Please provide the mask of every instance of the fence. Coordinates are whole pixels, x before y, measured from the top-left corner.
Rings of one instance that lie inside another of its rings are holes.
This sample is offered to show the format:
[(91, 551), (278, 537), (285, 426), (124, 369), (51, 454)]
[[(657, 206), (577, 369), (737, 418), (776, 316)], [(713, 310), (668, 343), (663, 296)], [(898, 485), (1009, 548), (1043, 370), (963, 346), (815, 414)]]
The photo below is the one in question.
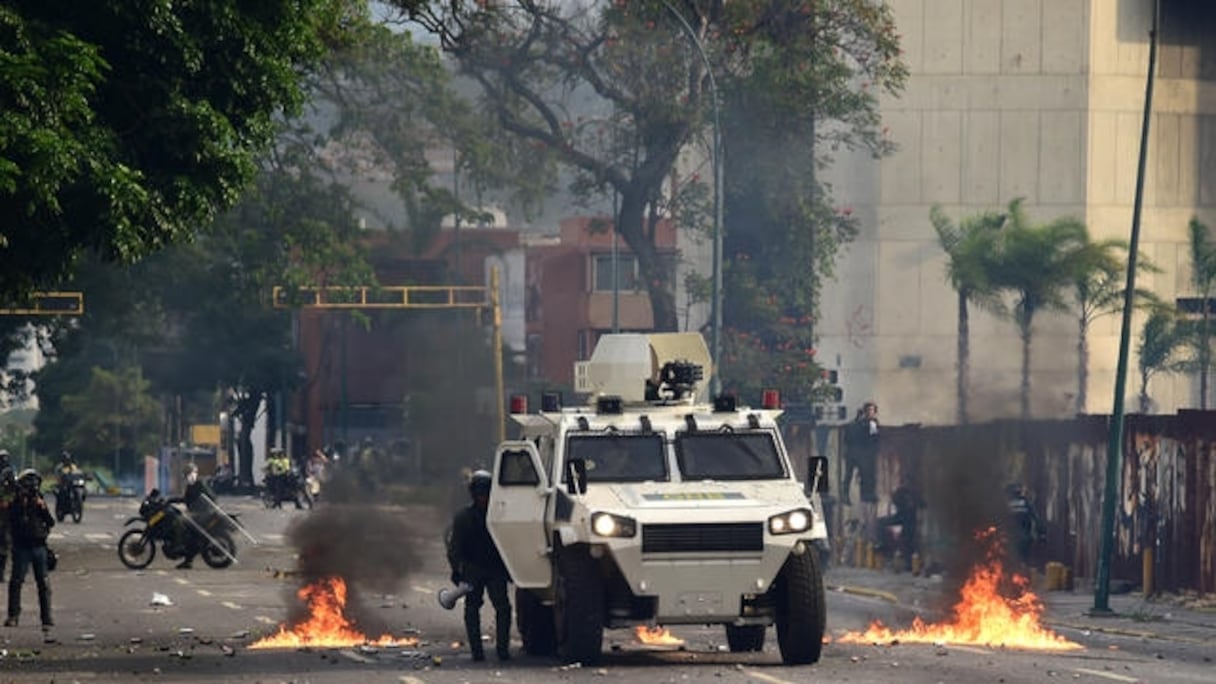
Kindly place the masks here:
[[(1035, 564), (1055, 559), (1070, 565), (1076, 577), (1093, 577), (1096, 572), (1105, 481), (1108, 419), (1104, 416), (1081, 416), (1068, 421), (1000, 421), (976, 425), (927, 427), (912, 425), (883, 428), (878, 467), (879, 516), (889, 510), (889, 495), (899, 484), (910, 484), (926, 500), (921, 535), (925, 555), (945, 560), (961, 546), (959, 540), (990, 522), (1003, 520), (1005, 505), (1004, 485), (1014, 480), (1025, 484), (1049, 530), (1046, 542), (1036, 549)], [(1124, 441), (1111, 578), (1138, 586), (1151, 568), (1155, 590), (1216, 593), (1216, 411), (1184, 411), (1168, 416), (1128, 415), (1125, 420)], [(795, 458), (817, 454), (828, 456), (833, 493), (839, 490), (843, 469), (841, 427), (788, 426), (787, 443)], [(828, 512), (833, 535), (839, 537), (846, 522), (858, 509), (835, 506)]]

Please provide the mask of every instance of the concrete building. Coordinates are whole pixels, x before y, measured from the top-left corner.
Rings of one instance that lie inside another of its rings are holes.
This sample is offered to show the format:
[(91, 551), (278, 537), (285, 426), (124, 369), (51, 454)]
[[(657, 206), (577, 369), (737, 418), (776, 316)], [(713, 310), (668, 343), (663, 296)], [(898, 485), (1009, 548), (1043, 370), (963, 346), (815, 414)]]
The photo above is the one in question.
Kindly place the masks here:
[[(945, 279), (945, 259), (928, 218), (935, 203), (955, 218), (1001, 208), (1020, 196), (1035, 223), (1069, 215), (1085, 220), (1094, 238), (1128, 238), (1131, 224), (1153, 0), (887, 0), (896, 16), (911, 76), (903, 96), (882, 102), (884, 124), (900, 151), (883, 160), (839, 159), (832, 173), (839, 203), (852, 206), (862, 219), (862, 233), (842, 256), (836, 281), (826, 287), (822, 304), (820, 360), (838, 371), (850, 407), (875, 398), (888, 422), (950, 423), (955, 418), (956, 296)], [(1162, 38), (1148, 161), (1141, 249), (1163, 272), (1141, 276), (1139, 283), (1168, 300), (1192, 294), (1186, 223), (1193, 215), (1216, 226), (1216, 47), (1216, 12), (1202, 0), (1162, 0)], [(1017, 416), (1021, 358), (1017, 329), (1011, 321), (972, 311), (971, 410), (973, 420)], [(1072, 313), (1043, 313), (1034, 320), (1031, 409), (1035, 417), (1072, 416), (1077, 392), (1077, 319)], [(1119, 316), (1100, 317), (1090, 330), (1091, 353), (1087, 413), (1111, 412), (1118, 344)], [(1149, 385), (1157, 412), (1198, 405), (1198, 382), (1194, 376), (1162, 374)], [(1136, 396), (1134, 342), (1127, 396)], [(1133, 336), (1138, 335), (1144, 315), (1133, 319)]]

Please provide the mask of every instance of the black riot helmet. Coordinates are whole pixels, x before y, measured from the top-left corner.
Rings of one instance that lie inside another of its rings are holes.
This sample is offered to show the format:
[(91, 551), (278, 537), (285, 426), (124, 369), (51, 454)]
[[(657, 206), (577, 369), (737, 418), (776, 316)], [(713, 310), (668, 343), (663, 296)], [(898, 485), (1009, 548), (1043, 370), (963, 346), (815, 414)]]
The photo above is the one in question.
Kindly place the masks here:
[(470, 495), (474, 498), (481, 496), (488, 497), (492, 486), (492, 477), (491, 473), (485, 470), (477, 470), (471, 474), (468, 485)]

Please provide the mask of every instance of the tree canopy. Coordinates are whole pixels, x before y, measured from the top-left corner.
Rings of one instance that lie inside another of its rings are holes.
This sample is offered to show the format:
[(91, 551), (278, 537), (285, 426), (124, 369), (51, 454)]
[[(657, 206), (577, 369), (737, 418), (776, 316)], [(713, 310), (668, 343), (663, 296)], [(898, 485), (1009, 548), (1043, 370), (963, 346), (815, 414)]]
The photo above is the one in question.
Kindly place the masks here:
[(85, 250), (107, 261), (129, 263), (172, 243), (191, 238), (220, 211), (232, 206), (255, 174), (257, 158), (275, 138), (277, 117), (297, 111), (304, 98), (299, 74), (324, 55), (327, 48), (343, 43), (347, 29), (366, 19), (366, 5), (348, 0), (263, 0), (252, 4), (230, 0), (159, 0), (62, 3), (21, 0), (0, 6), (0, 213), (7, 217), (0, 235), (0, 296), (13, 297), (59, 282)]

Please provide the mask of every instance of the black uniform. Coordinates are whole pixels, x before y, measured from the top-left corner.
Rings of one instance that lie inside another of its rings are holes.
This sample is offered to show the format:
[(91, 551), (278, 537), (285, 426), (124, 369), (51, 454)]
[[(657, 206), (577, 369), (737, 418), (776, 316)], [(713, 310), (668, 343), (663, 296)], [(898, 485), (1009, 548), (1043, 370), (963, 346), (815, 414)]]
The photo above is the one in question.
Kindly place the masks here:
[[(895, 510), (892, 514), (878, 518), (877, 522), (881, 531), (896, 525), (900, 527), (898, 549), (902, 556), (902, 562), (906, 569), (911, 569), (911, 557), (919, 551), (918, 526), (918, 511), (924, 504), (919, 495), (910, 486), (902, 485), (892, 493), (892, 504)], [(885, 542), (885, 537), (881, 541)]]
[(42, 624), (44, 629), (53, 626), (46, 540), (55, 521), (36, 486), (24, 486), (19, 483), (16, 495), (8, 510), (12, 542), (13, 563), (10, 577), (6, 626), (16, 626), (21, 610), (21, 591), (26, 574), (32, 565), (38, 592)]
[[(208, 502), (214, 502), (215, 494), (201, 478), (188, 485), (181, 496), (169, 499), (169, 503), (184, 503), (188, 511), (187, 515), (193, 515), (196, 521), (202, 523), (215, 513)], [(193, 559), (200, 552), (201, 542), (197, 535), (191, 535), (187, 529), (189, 523), (184, 520), (177, 520), (176, 525), (177, 541), (185, 547), (185, 559), (179, 563), (177, 567), (187, 569), (191, 567)]]
[(511, 607), (507, 592), (508, 572), (486, 526), (486, 504), (479, 502), (475, 494), (474, 503), (457, 513), (453, 520), (448, 549), (448, 559), (452, 570), (451, 579), (454, 584), (467, 583), (473, 588), (465, 597), (464, 616), (466, 631), (474, 660), (485, 659), (481, 639), (480, 610), (483, 604), (483, 593), (488, 593), (496, 614), (496, 651), (500, 660), (508, 660), (511, 617)]
[(866, 503), (877, 502), (876, 486), (879, 443), (879, 425), (877, 417), (867, 417), (862, 409), (856, 418), (845, 430), (845, 448), (844, 455), (845, 467), (841, 495), (844, 503), (849, 504), (849, 493), (854, 470), (858, 472), (860, 500)]
[(0, 582), (4, 582), (4, 575), (11, 549), (9, 514), (9, 507), (16, 494), (16, 485), (13, 470), (8, 461), (7, 456), (0, 454)]
[(1010, 531), (1019, 561), (1026, 565), (1030, 565), (1032, 545), (1037, 541), (1043, 541), (1046, 537), (1046, 527), (1039, 516), (1033, 504), (1026, 496), (1022, 488), (1011, 485), (1007, 487)]

